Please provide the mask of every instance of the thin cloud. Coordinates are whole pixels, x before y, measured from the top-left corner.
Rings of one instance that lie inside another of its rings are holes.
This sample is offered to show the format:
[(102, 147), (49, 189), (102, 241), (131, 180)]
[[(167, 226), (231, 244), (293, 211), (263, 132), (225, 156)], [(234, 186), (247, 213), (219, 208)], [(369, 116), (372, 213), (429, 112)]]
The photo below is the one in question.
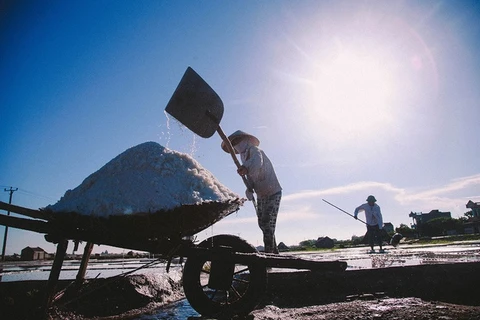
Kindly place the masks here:
[(388, 183), (384, 183), (371, 181), (365, 181), (361, 182), (350, 184), (343, 186), (326, 189), (318, 190), (307, 190), (301, 191), (297, 193), (287, 195), (281, 200), (286, 201), (292, 201), (303, 200), (307, 199), (318, 198), (328, 195), (332, 195), (347, 194), (352, 192), (356, 192), (362, 190), (369, 190), (377, 188), (396, 193), (401, 194), (405, 193), (404, 189), (399, 188), (395, 187)]
[(281, 208), (281, 212), (279, 213), (278, 220), (280, 222), (292, 221), (307, 220), (318, 219), (320, 215), (319, 213), (315, 212), (311, 209), (311, 206), (305, 206), (303, 207), (296, 207), (295, 210), (284, 210)]
[[(460, 216), (467, 211), (465, 205), (468, 200), (479, 201), (479, 196), (475, 197), (456, 196), (452, 193), (464, 193), (469, 195), (476, 194), (477, 187), (480, 183), (480, 174), (454, 179), (445, 184), (433, 188), (421, 187), (401, 188), (390, 183), (371, 181), (364, 181), (326, 189), (312, 190), (306, 190), (296, 193), (285, 195), (282, 199), (282, 203), (278, 218), (278, 223), (285, 226), (293, 222), (305, 221), (311, 224), (322, 221), (327, 215), (319, 205), (322, 199), (341, 195), (359, 193), (366, 193), (382, 194), (382, 203), (389, 214), (389, 219), (398, 224), (404, 223), (410, 211), (417, 211), (438, 209), (444, 211), (451, 211), (453, 217)], [(257, 228), (257, 216), (241, 217), (219, 221), (217, 225), (233, 225), (245, 228)], [(348, 237), (348, 233), (354, 230), (342, 230), (343, 234), (336, 237)], [(324, 228), (332, 228), (331, 224), (323, 224)], [(352, 207), (350, 202), (346, 207)]]
[(475, 185), (480, 185), (480, 174), (454, 179), (451, 183), (447, 184), (447, 185), (417, 193), (407, 195), (406, 197), (410, 199), (427, 198), (434, 198), (440, 195), (456, 191), (462, 190)]
[(387, 193), (398, 205), (403, 207), (453, 210), (461, 213), (464, 208), (466, 203), (465, 199), (471, 199), (475, 201), (478, 197), (472, 197), (458, 196), (462, 191), (468, 194), (476, 192), (471, 188), (476, 188), (480, 183), (480, 174), (453, 179), (447, 184), (430, 188), (426, 187), (420, 188), (401, 188), (388, 183), (372, 181), (363, 181), (333, 188), (314, 190), (305, 190), (297, 193), (286, 195), (282, 198), (283, 203), (295, 203), (298, 201), (308, 201), (319, 200), (325, 197), (339, 195), (362, 192), (367, 193), (378, 192), (382, 191)]

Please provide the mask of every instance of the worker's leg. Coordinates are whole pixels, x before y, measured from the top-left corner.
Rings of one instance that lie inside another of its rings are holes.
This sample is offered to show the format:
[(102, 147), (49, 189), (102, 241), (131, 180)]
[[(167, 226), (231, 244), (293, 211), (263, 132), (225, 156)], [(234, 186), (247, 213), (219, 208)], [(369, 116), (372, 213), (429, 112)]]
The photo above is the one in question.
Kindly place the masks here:
[(377, 239), (379, 247), (381, 252), (383, 251), (382, 245), (383, 243), (382, 231), (378, 226), (377, 231)]
[(264, 249), (266, 253), (267, 251), (268, 242), (269, 226), (269, 218), (266, 212), (265, 211), (266, 203), (265, 199), (258, 198), (257, 201), (257, 215), (259, 228), (260, 228), (263, 234)]
[(272, 233), (273, 241), (272, 245), (273, 247), (273, 253), (279, 253), (277, 245), (275, 236), (276, 224), (277, 219), (281, 200), (282, 194), (281, 192), (280, 192), (272, 196), (271, 195), (270, 204), (270, 214), (269, 212), (270, 220), (270, 229)]
[(367, 227), (369, 231), (370, 235), (369, 242), (372, 249), (373, 251), (374, 249), (373, 248), (375, 244), (378, 244), (379, 246), (380, 251), (383, 251), (382, 247), (382, 243), (383, 243), (381, 231), (377, 224), (376, 226), (369, 226)]
[(373, 226), (367, 225), (367, 230), (366, 237), (368, 238), (368, 242), (371, 249), (371, 252), (374, 252), (375, 234), (375, 227)]
[(276, 245), (275, 234), (276, 222), (280, 204), (281, 197), (281, 193), (280, 193), (264, 198), (259, 198), (257, 204), (257, 212), (258, 222), (259, 226), (263, 233), (263, 237), (265, 250), (266, 253), (278, 253), (278, 249)]

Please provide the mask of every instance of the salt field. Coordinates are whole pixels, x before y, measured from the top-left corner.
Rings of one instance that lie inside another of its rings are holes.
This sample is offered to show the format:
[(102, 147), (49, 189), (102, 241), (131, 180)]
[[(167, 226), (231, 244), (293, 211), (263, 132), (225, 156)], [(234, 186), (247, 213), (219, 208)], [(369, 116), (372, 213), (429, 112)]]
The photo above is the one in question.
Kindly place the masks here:
[[(347, 261), (347, 270), (369, 269), (434, 264), (442, 264), (474, 262), (480, 262), (480, 241), (464, 242), (441, 245), (401, 245), (396, 248), (387, 245), (385, 254), (367, 254), (369, 248), (365, 247), (346, 248), (311, 252), (302, 252), (284, 253), (297, 257), (319, 261), (338, 260)], [(167, 276), (179, 280), (182, 275), (182, 265), (175, 261), (167, 275), (165, 261), (147, 258), (135, 259), (125, 259), (120, 258), (107, 260), (103, 259), (91, 259), (87, 271), (86, 278), (105, 278), (127, 273), (156, 274), (162, 276)], [(25, 261), (21, 262), (2, 262), (1, 281), (47, 280), (51, 269), (52, 261)], [(142, 315), (134, 319), (142, 320), (159, 319), (185, 319), (199, 317), (198, 313), (184, 299), (150, 313)], [(59, 279), (75, 279), (80, 264), (80, 260), (65, 260)], [(297, 271), (294, 269), (274, 269), (268, 272)], [(149, 267), (143, 267), (149, 263)]]
[(339, 260), (346, 261), (348, 265), (347, 270), (393, 267), (409, 266), (427, 264), (451, 263), (474, 262), (480, 262), (480, 242), (476, 241), (439, 245), (401, 245), (396, 248), (389, 246), (386, 247), (386, 253), (382, 254), (368, 254), (369, 248), (365, 247), (338, 249), (328, 251), (309, 253), (299, 253), (295, 255), (301, 258), (319, 260)]
[[(307, 252), (296, 252), (284, 254), (301, 258), (321, 261), (336, 260), (347, 261), (347, 270), (408, 266), (428, 264), (474, 262), (480, 262), (480, 241), (467, 242), (466, 241), (445, 245), (401, 245), (396, 248), (387, 245), (385, 254), (367, 254), (368, 247), (360, 247)], [(166, 274), (166, 263), (155, 259), (141, 258), (143, 259), (121, 258), (117, 259), (91, 259), (88, 266), (86, 278), (105, 278), (140, 269), (134, 273), (149, 273)], [(2, 282), (30, 280), (47, 280), (51, 269), (52, 261), (20, 261), (16, 262), (5, 262), (1, 264), (2, 268), (0, 274)], [(75, 279), (81, 260), (65, 260), (59, 279)], [(181, 276), (182, 266), (174, 261), (169, 274), (173, 278)], [(140, 268), (148, 263), (153, 264), (146, 268)], [(279, 270), (273, 269), (273, 273)]]

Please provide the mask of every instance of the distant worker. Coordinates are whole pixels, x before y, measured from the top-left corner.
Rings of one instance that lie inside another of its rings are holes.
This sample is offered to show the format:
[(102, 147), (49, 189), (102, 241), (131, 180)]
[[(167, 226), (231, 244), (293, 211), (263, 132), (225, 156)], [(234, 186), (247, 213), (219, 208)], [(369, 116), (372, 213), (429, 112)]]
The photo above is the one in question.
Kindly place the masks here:
[[(237, 171), (239, 175), (246, 177), (253, 190), (246, 189), (246, 196), (249, 201), (253, 200), (253, 192), (257, 193), (257, 212), (258, 224), (263, 233), (264, 249), (266, 253), (278, 253), (275, 235), (276, 222), (282, 195), (282, 189), (276, 175), (275, 171), (271, 162), (264, 152), (258, 147), (260, 143), (256, 137), (240, 130), (238, 130), (228, 137), (235, 150), (241, 157), (242, 164)], [(229, 152), (226, 145), (223, 141), (221, 146), (224, 151)]]
[(377, 201), (373, 195), (369, 195), (365, 203), (356, 208), (354, 212), (354, 218), (358, 220), (358, 213), (363, 210), (365, 213), (367, 227), (367, 231), (366, 236), (368, 239), (371, 249), (370, 253), (375, 253), (374, 246), (375, 240), (380, 247), (379, 252), (384, 254), (384, 250), (382, 248), (382, 240), (381, 229), (383, 229), (383, 220), (380, 207), (375, 203)]

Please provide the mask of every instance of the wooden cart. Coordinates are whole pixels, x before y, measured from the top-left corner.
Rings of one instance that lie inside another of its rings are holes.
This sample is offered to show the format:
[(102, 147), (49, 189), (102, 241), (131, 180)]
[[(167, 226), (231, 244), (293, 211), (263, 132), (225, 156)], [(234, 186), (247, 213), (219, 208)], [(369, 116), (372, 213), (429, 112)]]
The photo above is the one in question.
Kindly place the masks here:
[(58, 243), (56, 256), (49, 280), (45, 305), (50, 306), (69, 240), (87, 242), (84, 255), (77, 280), (83, 281), (88, 260), (93, 244), (101, 244), (159, 254), (170, 262), (173, 257), (185, 257), (186, 261), (183, 273), (183, 286), (186, 297), (193, 308), (205, 316), (227, 316), (237, 314), (245, 314), (254, 309), (266, 289), (268, 269), (274, 267), (283, 268), (341, 272), (346, 269), (346, 262), (336, 261), (312, 261), (285, 255), (260, 253), (246, 241), (234, 235), (217, 235), (196, 244), (191, 240), (193, 235), (206, 228), (239, 209), (244, 201), (238, 199), (226, 202), (209, 202), (198, 205), (183, 206), (174, 210), (121, 216), (97, 217), (87, 216), (74, 213), (55, 213), (44, 209), (35, 210), (0, 202), (0, 209), (30, 217), (31, 219), (0, 215), (0, 224), (7, 226), (45, 234), (47, 241)]

